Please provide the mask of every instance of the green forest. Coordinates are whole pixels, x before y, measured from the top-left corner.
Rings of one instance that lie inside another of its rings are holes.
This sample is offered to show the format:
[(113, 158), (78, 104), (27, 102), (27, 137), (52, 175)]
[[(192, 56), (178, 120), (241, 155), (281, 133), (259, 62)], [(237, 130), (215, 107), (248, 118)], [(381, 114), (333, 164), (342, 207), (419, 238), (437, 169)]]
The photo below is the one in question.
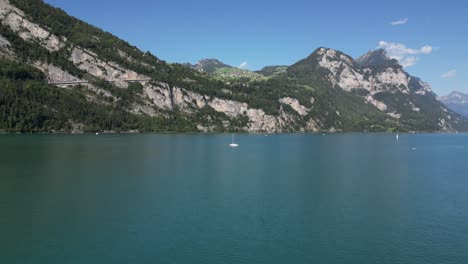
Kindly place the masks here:
[(85, 132), (106, 131), (126, 131), (137, 130), (143, 132), (195, 131), (194, 123), (188, 121), (187, 117), (175, 112), (167, 117), (150, 117), (140, 116), (128, 113), (124, 108), (132, 101), (132, 93), (139, 89), (137, 85), (124, 90), (128, 93), (122, 95), (120, 103), (115, 106), (108, 106), (91, 102), (85, 96), (84, 87), (74, 87), (70, 89), (57, 88), (47, 85), (45, 77), (40, 71), (28, 66), (5, 60), (0, 60), (0, 129), (5, 132), (37, 133), (42, 132), (72, 132), (75, 125), (83, 125), (80, 129)]
[[(125, 68), (151, 77), (151, 84), (166, 83), (170, 89), (177, 87), (211, 98), (217, 98), (247, 103), (250, 108), (261, 109), (267, 114), (277, 117), (285, 113), (291, 116), (294, 123), (281, 131), (299, 131), (304, 128), (309, 120), (315, 120), (321, 130), (358, 131), (437, 131), (439, 120), (445, 116), (440, 109), (441, 105), (434, 96), (405, 95), (400, 93), (381, 93), (375, 96), (392, 110), (397, 110), (402, 114), (400, 119), (393, 118), (364, 101), (363, 97), (369, 92), (364, 89), (348, 92), (331, 83), (326, 68), (317, 67), (314, 55), (291, 66), (272, 66), (256, 73), (245, 74), (238, 78), (226, 79), (179, 64), (166, 63), (149, 52), (143, 52), (125, 41), (111, 34), (68, 15), (62, 10), (51, 6), (40, 0), (10, 0), (10, 2), (25, 12), (31, 20), (58, 36), (67, 38), (66, 46), (58, 51), (50, 51), (34, 41), (25, 41), (7, 26), (0, 23), (0, 34), (10, 43), (15, 58), (0, 59), (0, 130), (6, 132), (36, 133), (43, 132), (103, 131), (176, 132), (186, 132), (199, 131), (200, 125), (213, 131), (243, 131), (250, 124), (247, 116), (241, 114), (235, 119), (206, 106), (192, 111), (184, 111), (173, 106), (172, 110), (153, 109), (157, 114), (153, 116), (128, 111), (136, 104), (144, 104), (143, 85), (131, 82), (128, 88), (122, 89), (97, 78), (79, 69), (70, 59), (72, 48), (79, 46), (96, 54), (101, 61), (114, 62)], [(94, 93), (84, 86), (61, 88), (48, 85), (45, 74), (29, 66), (38, 61), (54, 65), (75, 76), (86, 80), (112, 94), (111, 98)], [(280, 104), (280, 99), (286, 97), (296, 98), (300, 104), (310, 110), (307, 115), (301, 116), (288, 105)], [(457, 124), (457, 129), (464, 130), (468, 128), (466, 122)], [(422, 111), (414, 112), (411, 103), (415, 101)], [(128, 57), (123, 57), (122, 52)]]

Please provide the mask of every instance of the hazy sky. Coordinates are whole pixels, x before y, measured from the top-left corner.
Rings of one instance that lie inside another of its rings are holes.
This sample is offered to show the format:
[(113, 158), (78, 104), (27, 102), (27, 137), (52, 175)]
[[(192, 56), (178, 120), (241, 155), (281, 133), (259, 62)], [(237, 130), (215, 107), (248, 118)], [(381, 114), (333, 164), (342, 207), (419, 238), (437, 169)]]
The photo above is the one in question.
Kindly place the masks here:
[(173, 0), (162, 1), (154, 0), (82, 0), (78, 1), (62, 0), (45, 0), (50, 4), (63, 9), (72, 15), (112, 33), (145, 51), (148, 50), (160, 58), (169, 62), (195, 62), (204, 58), (216, 58), (230, 65), (237, 66), (241, 65), (256, 71), (266, 65), (289, 65), (307, 56), (319, 47), (328, 47), (340, 50), (356, 58), (367, 51), (379, 47), (386, 48), (392, 56), (400, 60), (410, 74), (417, 76), (430, 83), (438, 94), (445, 94), (452, 90), (457, 90), (468, 93), (468, 4), (461, 0), (457, 1), (411, 1), (407, 0), (377, 1), (299, 1), (295, 0), (281, 1), (268, 1), (240, 0), (236, 1), (206, 0), (193, 1)]

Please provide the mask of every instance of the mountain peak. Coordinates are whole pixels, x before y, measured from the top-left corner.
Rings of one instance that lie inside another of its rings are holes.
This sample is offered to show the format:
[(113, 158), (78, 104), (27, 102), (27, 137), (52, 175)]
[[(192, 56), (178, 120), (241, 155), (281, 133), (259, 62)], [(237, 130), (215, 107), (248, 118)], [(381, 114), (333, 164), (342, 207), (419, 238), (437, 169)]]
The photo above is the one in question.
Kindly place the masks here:
[(203, 72), (212, 73), (221, 68), (233, 68), (233, 67), (224, 63), (217, 59), (212, 58), (210, 59), (203, 59), (197, 62), (195, 65), (187, 64), (185, 65), (189, 65), (192, 68)]
[(334, 57), (343, 53), (341, 52), (331, 48), (322, 47), (318, 47), (311, 55), (312, 56), (323, 56), (325, 55), (329, 57)]
[(356, 64), (355, 63), (353, 58), (340, 51), (331, 48), (321, 47), (319, 48), (318, 48), (304, 60), (302, 62), (312, 63), (314, 64), (318, 62), (338, 61), (342, 61), (347, 64), (352, 65)]
[(393, 59), (388, 56), (387, 52), (383, 49), (380, 49), (376, 50), (370, 51), (360, 57), (356, 60), (359, 65), (369, 68), (382, 66), (391, 67), (395, 66), (400, 67), (402, 67), (401, 66), (396, 59)]

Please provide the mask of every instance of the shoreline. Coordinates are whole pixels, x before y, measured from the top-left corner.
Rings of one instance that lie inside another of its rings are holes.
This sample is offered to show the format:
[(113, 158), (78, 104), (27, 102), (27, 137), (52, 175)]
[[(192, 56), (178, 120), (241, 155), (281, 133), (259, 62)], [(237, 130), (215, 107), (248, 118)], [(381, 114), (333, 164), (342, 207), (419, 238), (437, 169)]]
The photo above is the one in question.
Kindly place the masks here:
[(351, 134), (391, 134), (393, 135), (400, 134), (404, 135), (409, 134), (454, 134), (452, 135), (461, 134), (468, 134), (468, 132), (452, 132), (430, 131), (422, 131), (400, 132), (379, 132), (357, 131), (349, 131), (331, 132), (327, 131), (305, 132), (195, 132), (197, 131), (189, 132), (145, 132), (125, 131), (117, 132), (113, 131), (93, 132), (48, 132), (26, 133), (16, 132), (12, 133), (0, 131), (0, 136), (3, 135), (97, 135), (95, 136), (104, 135), (145, 135), (143, 134), (152, 135), (176, 135), (174, 134), (183, 135), (226, 135), (230, 134), (247, 135), (328, 135)]

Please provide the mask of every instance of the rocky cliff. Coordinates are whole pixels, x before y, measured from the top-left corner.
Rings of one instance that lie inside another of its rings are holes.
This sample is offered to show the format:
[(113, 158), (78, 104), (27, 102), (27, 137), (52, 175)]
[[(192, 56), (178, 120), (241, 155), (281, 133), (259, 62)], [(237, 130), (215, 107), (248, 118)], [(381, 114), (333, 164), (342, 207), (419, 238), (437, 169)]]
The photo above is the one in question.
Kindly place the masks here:
[[(209, 96), (195, 93), (179, 87), (171, 86), (167, 83), (161, 82), (149, 82), (150, 78), (127, 68), (112, 61), (104, 61), (93, 51), (74, 45), (65, 45), (67, 38), (53, 35), (44, 28), (36, 24), (22, 11), (14, 6), (7, 0), (0, 0), (2, 24), (8, 27), (25, 41), (38, 44), (50, 51), (57, 51), (61, 49), (69, 49), (69, 60), (80, 70), (85, 72), (88, 76), (111, 82), (118, 87), (123, 89), (127, 87), (127, 80), (138, 81), (145, 85), (140, 101), (127, 110), (136, 114), (143, 114), (151, 116), (160, 114), (160, 110), (179, 110), (192, 115), (198, 108), (209, 107), (220, 113), (225, 114), (226, 118), (225, 126), (229, 126), (229, 119), (244, 116), (249, 120), (243, 129), (250, 132), (273, 132), (287, 130), (286, 125), (295, 120), (284, 113), (278, 116), (267, 115), (262, 109), (252, 108), (246, 103)], [(82, 85), (89, 80), (74, 75), (54, 65), (41, 61), (33, 61), (32, 65), (45, 73), (50, 83), (55, 83), (59, 86), (69, 86)], [(10, 43), (4, 37), (0, 36), (0, 45), (2, 53), (14, 59), (16, 54), (9, 49)], [(94, 93), (119, 100), (105, 89), (89, 83), (85, 85)], [(204, 60), (199, 63), (200, 70), (216, 66), (225, 67), (221, 62), (211, 60)], [(295, 109), (300, 106), (296, 102), (279, 100), (285, 104), (292, 103)], [(199, 124), (203, 131), (214, 129)], [(123, 52), (119, 52), (119, 56), (123, 56)]]
[[(256, 73), (230, 76), (229, 80), (223, 80), (223, 75), (214, 75), (218, 69), (234, 69), (215, 59), (201, 61), (196, 65), (167, 64), (148, 52), (143, 52), (112, 35), (76, 19), (38, 0), (0, 0), (0, 57), (32, 66), (43, 72), (48, 83), (59, 89), (81, 93), (92, 104), (110, 107), (110, 111), (125, 112), (131, 116), (126, 119), (137, 120), (132, 128), (137, 129), (151, 125), (176, 127), (183, 126), (183, 130), (216, 131), (240, 130), (250, 132), (329, 131), (377, 131), (400, 130), (449, 131), (457, 130), (463, 119), (437, 102), (429, 85), (410, 75), (394, 60), (389, 59), (383, 50), (373, 51), (356, 60), (341, 52), (326, 48), (319, 48), (307, 58), (289, 67), (281, 66), (268, 67)], [(102, 124), (90, 124), (98, 130)], [(105, 126), (115, 126), (110, 120)], [(71, 123), (78, 123), (70, 118)]]
[(371, 51), (356, 60), (341, 52), (326, 48), (319, 48), (306, 59), (299, 62), (289, 69), (294, 72), (301, 71), (320, 72), (329, 83), (338, 88), (357, 95), (381, 111), (403, 123), (409, 123), (418, 118), (434, 125), (434, 130), (449, 131), (454, 131), (459, 124), (464, 122), (463, 118), (455, 114), (437, 101), (430, 85), (404, 71), (403, 67), (394, 59), (389, 58), (384, 50)]

